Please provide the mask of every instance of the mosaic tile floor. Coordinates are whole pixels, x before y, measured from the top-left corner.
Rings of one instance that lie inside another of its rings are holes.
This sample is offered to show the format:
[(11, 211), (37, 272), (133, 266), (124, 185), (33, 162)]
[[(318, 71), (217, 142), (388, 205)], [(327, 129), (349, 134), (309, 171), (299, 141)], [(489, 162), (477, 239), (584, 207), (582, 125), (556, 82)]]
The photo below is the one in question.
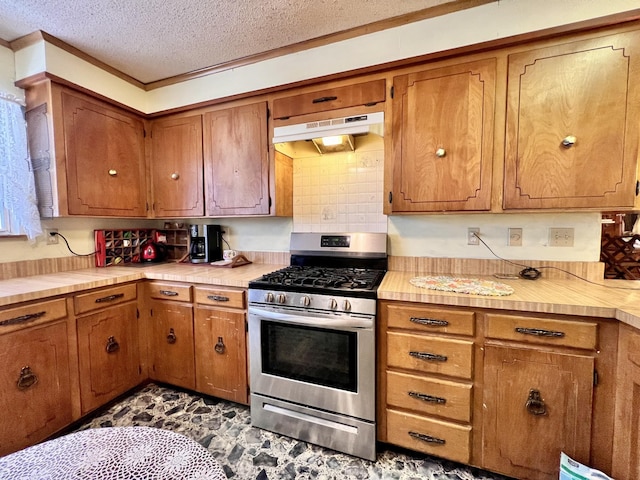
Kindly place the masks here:
[(241, 480), (315, 479), (319, 480), (358, 479), (423, 480), (509, 480), (505, 477), (434, 458), (399, 450), (379, 449), (377, 462), (371, 462), (252, 427), (250, 423), (250, 412), (248, 407), (218, 399), (154, 384), (149, 384), (83, 423), (78, 429), (114, 426), (148, 426), (166, 429), (186, 435), (206, 447), (224, 468), (227, 478)]

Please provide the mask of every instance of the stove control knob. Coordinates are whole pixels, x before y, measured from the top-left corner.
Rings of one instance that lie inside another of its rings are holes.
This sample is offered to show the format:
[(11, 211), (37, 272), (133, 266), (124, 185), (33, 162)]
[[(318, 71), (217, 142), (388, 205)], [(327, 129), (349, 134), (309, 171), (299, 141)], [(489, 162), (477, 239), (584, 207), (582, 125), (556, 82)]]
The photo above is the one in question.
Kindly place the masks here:
[(286, 301), (286, 295), (281, 293), (277, 295), (277, 302), (281, 304), (284, 304)]
[(271, 292), (267, 292), (265, 296), (265, 301), (268, 303), (273, 303), (275, 299), (274, 294)]
[(301, 305), (306, 307), (310, 306), (311, 302), (311, 298), (309, 296), (305, 295), (300, 298), (300, 303)]
[(350, 304), (349, 300), (345, 300), (343, 304), (343, 309), (346, 313), (347, 312), (351, 311), (351, 302)]
[(333, 310), (337, 309), (338, 305), (337, 301), (335, 299), (331, 299), (330, 302), (329, 307), (332, 311)]

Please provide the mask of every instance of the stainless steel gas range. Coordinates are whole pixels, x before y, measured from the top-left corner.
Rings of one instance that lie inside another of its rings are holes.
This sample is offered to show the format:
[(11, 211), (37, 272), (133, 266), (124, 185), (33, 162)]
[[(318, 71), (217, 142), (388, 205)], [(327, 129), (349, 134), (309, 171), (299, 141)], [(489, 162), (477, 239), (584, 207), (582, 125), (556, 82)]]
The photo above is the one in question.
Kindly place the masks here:
[(249, 282), (249, 327), (251, 406), (252, 425), (371, 460), (376, 459), (375, 404), (375, 326), (377, 289), (387, 268), (387, 235), (380, 233), (327, 234), (323, 233), (293, 233), (291, 237), (291, 266)]

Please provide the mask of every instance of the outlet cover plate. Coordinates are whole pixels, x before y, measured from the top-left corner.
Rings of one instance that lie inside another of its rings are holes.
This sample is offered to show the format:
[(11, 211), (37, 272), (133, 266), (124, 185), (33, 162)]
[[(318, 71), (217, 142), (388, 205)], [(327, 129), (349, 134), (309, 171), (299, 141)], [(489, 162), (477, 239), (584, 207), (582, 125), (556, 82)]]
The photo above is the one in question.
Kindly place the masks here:
[(55, 245), (59, 243), (58, 235), (52, 235), (52, 233), (57, 233), (59, 229), (55, 228), (49, 228), (44, 230), (46, 238), (46, 241), (47, 245)]
[(574, 244), (574, 228), (549, 228), (549, 246), (562, 247), (572, 247)]
[(509, 228), (508, 231), (508, 245), (511, 246), (522, 246), (522, 228)]
[(467, 233), (467, 244), (470, 245), (479, 245), (479, 239), (476, 235), (480, 235), (480, 228), (473, 227), (469, 227)]

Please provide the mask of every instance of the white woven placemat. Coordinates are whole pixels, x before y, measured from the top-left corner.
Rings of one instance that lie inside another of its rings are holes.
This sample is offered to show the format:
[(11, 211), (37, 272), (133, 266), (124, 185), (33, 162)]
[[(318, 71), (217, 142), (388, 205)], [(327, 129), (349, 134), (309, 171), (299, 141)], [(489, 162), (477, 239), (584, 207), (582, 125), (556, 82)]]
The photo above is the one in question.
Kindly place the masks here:
[(510, 286), (503, 283), (487, 280), (440, 275), (438, 276), (421, 276), (410, 279), (410, 283), (415, 286), (428, 289), (451, 292), (490, 296), (504, 296), (514, 294), (514, 289)]

